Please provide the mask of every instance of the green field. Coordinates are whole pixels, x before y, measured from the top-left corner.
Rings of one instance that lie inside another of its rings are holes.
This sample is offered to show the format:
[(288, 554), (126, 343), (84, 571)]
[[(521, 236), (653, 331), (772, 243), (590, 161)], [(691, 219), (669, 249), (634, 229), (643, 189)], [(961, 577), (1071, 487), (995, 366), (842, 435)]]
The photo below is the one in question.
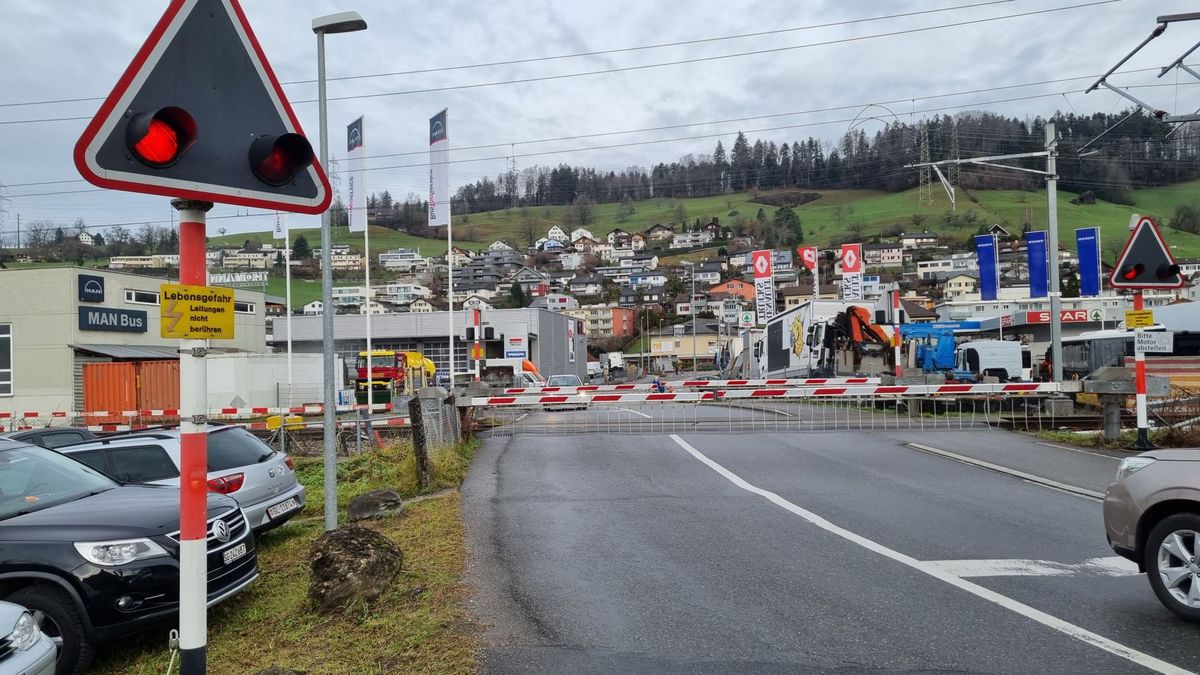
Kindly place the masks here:
[[(408, 248), (419, 249), (424, 256), (439, 256), (444, 254), (447, 248), (445, 238), (433, 239), (419, 237), (378, 226), (370, 226), (370, 243), (373, 254), (396, 248)], [(268, 231), (224, 235), (208, 238), (209, 247), (241, 247), (247, 240), (256, 241), (261, 244), (273, 243), (272, 233)], [(344, 227), (334, 228), (334, 244), (348, 244), (361, 253), (363, 247), (363, 235), (359, 233), (351, 233)], [(312, 250), (320, 248), (320, 228), (290, 230), (293, 243), (300, 236), (304, 236)], [(484, 243), (462, 242), (456, 236), (455, 245), (474, 250), (484, 247), (490, 240)]]

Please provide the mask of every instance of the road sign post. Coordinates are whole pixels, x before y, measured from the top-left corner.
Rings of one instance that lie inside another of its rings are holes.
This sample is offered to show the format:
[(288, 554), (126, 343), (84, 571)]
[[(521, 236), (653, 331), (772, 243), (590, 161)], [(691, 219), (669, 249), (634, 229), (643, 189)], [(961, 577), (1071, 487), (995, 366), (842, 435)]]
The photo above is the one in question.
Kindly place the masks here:
[[(1150, 440), (1148, 434), (1147, 390), (1146, 383), (1145, 352), (1141, 344), (1140, 336), (1144, 329), (1138, 326), (1135, 330), (1135, 379), (1137, 430), (1137, 436), (1132, 448), (1141, 451), (1150, 450), (1156, 447)], [(1144, 311), (1144, 302), (1142, 290), (1136, 290), (1134, 297), (1134, 307), (1136, 312)]]
[[(180, 478), (180, 572), (179, 635), (181, 675), (196, 675), (206, 672), (207, 550), (207, 373), (205, 359), (209, 344), (204, 338), (186, 338), (179, 341), (180, 377), (180, 441), (181, 455)], [(179, 211), (180, 282), (193, 286), (206, 286), (206, 213), (213, 203), (174, 199), (171, 204)]]

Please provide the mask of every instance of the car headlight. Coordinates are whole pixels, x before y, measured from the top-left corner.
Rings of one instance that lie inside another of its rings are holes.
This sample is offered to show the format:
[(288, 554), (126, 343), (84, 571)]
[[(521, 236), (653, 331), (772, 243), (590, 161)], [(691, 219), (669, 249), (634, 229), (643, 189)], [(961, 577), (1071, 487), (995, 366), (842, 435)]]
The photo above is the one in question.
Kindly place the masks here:
[(75, 542), (74, 546), (78, 553), (86, 560), (94, 564), (107, 567), (123, 565), (138, 560), (168, 555), (166, 551), (158, 544), (148, 539), (130, 539), (130, 540), (99, 542)]
[(36, 622), (28, 612), (23, 612), (17, 620), (13, 631), (10, 636), (11, 644), (19, 651), (27, 650), (36, 644), (41, 634), (41, 632)]
[(1142, 456), (1126, 457), (1120, 463), (1118, 467), (1116, 479), (1119, 482), (1136, 472), (1156, 461), (1154, 458)]

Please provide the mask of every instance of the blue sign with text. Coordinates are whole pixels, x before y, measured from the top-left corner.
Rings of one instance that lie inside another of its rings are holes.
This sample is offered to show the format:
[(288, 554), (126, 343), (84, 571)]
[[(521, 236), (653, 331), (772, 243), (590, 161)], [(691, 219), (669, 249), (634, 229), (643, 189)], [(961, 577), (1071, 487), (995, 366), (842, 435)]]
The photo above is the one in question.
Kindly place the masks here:
[(104, 277), (96, 275), (83, 274), (79, 274), (77, 279), (78, 285), (78, 300), (85, 302), (103, 302), (105, 295)]
[(1049, 284), (1048, 279), (1048, 264), (1047, 233), (1043, 231), (1026, 232), (1026, 238), (1028, 258), (1028, 266), (1031, 298), (1039, 298), (1048, 297)]
[(975, 235), (975, 240), (980, 279), (979, 285), (981, 300), (989, 301), (998, 299), (999, 285), (999, 272), (997, 238), (995, 234)]
[(116, 309), (80, 306), (79, 310), (78, 325), (79, 330), (118, 332), (131, 332), (142, 333), (147, 332), (148, 319), (146, 311)]
[(1101, 280), (1100, 232), (1098, 227), (1075, 229), (1079, 263), (1080, 297), (1100, 297), (1102, 287)]

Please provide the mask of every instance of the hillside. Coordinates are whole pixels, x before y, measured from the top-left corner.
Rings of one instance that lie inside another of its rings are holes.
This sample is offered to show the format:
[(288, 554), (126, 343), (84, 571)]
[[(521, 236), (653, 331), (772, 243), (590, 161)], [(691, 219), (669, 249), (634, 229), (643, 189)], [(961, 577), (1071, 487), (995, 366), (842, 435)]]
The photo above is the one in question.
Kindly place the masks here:
[[(975, 224), (948, 225), (943, 218), (950, 206), (945, 194), (935, 185), (934, 206), (919, 207), (917, 189), (894, 193), (863, 190), (820, 190), (821, 198), (795, 208), (802, 222), (807, 242), (825, 246), (831, 242), (878, 236), (886, 230), (924, 229), (965, 241), (981, 224), (1000, 223), (1015, 233), (1020, 230), (1027, 213), (1034, 230), (1046, 227), (1046, 199), (1044, 191), (990, 190), (958, 193), (958, 214), (975, 213)], [(1151, 214), (1162, 220), (1170, 216), (1176, 205), (1191, 202), (1200, 188), (1200, 180), (1168, 186), (1131, 191), (1136, 204), (1131, 207), (1100, 201), (1092, 205), (1071, 205), (1076, 194), (1059, 190), (1059, 227), (1062, 246), (1073, 247), (1074, 228), (1096, 225), (1101, 227), (1105, 260), (1113, 260), (1125, 240), (1130, 213)], [(619, 204), (596, 204), (588, 228), (600, 238), (617, 227), (630, 231), (641, 230), (655, 224), (677, 222), (677, 207), (682, 204), (688, 225), (716, 218), (729, 227), (738, 219), (752, 220), (761, 207), (769, 220), (777, 208), (753, 202), (753, 193), (737, 193), (717, 197), (645, 200), (634, 204), (634, 213), (623, 220), (618, 218)], [(567, 207), (529, 207), (454, 216), (455, 245), (477, 249), (498, 238), (520, 246), (527, 244), (521, 223), (534, 220), (540, 237), (552, 225), (561, 224)], [(371, 237), (373, 252), (395, 247), (419, 248), (424, 255), (439, 255), (447, 249), (445, 240), (427, 239), (372, 226)], [(1163, 227), (1164, 235), (1178, 257), (1200, 257), (1200, 236)], [(269, 240), (269, 233), (216, 236), (209, 241), (216, 245), (240, 246), (246, 239)], [(362, 238), (339, 227), (335, 232), (334, 243), (347, 243), (360, 250)], [(320, 245), (318, 229), (293, 231), (293, 237), (304, 235), (312, 248)], [(926, 216), (920, 227), (914, 227), (913, 214)]]

